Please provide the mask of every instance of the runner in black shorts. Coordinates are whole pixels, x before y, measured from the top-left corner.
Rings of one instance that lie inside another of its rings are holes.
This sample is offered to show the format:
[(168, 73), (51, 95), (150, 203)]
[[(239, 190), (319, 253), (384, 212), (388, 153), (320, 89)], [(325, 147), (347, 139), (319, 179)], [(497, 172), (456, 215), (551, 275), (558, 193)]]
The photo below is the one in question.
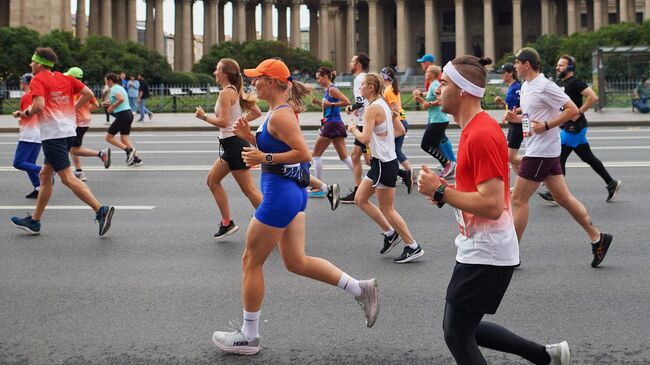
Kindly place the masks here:
[[(107, 111), (115, 116), (114, 122), (110, 126), (106, 138), (107, 142), (125, 151), (127, 156), (126, 161), (126, 166), (141, 166), (143, 163), (131, 142), (129, 136), (134, 117), (131, 110), (128, 100), (128, 96), (126, 91), (121, 85), (120, 77), (113, 73), (108, 73), (105, 78), (106, 85), (110, 87), (110, 92), (109, 101), (104, 103)], [(119, 141), (114, 138), (119, 132), (120, 140)]]
[(234, 234), (239, 228), (232, 219), (227, 194), (222, 184), (223, 178), (231, 173), (243, 192), (247, 197), (254, 208), (258, 207), (262, 199), (262, 195), (253, 181), (251, 173), (242, 158), (243, 147), (251, 147), (248, 142), (236, 136), (233, 129), (236, 122), (241, 119), (247, 122), (259, 117), (261, 113), (254, 98), (243, 92), (243, 80), (238, 63), (232, 59), (224, 58), (219, 61), (213, 74), (216, 80), (222, 87), (212, 115), (208, 115), (200, 106), (196, 108), (196, 118), (203, 120), (219, 129), (220, 154), (218, 159), (214, 164), (207, 177), (207, 184), (216, 202), (222, 217), (218, 231), (214, 236), (215, 240)]

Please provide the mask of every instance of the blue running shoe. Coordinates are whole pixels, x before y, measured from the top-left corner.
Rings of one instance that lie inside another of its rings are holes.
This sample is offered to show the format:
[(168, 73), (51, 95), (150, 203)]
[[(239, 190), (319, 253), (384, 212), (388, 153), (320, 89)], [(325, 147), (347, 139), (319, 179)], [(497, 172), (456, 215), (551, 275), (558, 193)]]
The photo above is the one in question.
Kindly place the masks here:
[(11, 217), (11, 221), (14, 226), (27, 232), (32, 235), (39, 235), (41, 226), (40, 221), (34, 221), (30, 215), (26, 216), (28, 217), (22, 218), (15, 216)]
[(308, 197), (311, 198), (322, 198), (326, 197), (326, 194), (321, 190), (317, 190), (319, 191), (312, 191), (308, 192)]
[(103, 236), (109, 229), (111, 224), (111, 220), (115, 209), (113, 206), (102, 206), (96, 213), (96, 220), (99, 224), (99, 237)]

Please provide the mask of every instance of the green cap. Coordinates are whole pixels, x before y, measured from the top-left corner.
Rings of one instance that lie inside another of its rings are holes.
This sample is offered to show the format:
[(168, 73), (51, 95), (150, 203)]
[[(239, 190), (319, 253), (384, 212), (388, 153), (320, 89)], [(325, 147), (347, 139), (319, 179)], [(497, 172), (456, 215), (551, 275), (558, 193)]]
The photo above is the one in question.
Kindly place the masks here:
[(529, 62), (533, 68), (538, 69), (541, 65), (541, 59), (539, 53), (534, 49), (530, 47), (524, 47), (516, 53), (515, 58), (519, 60), (523, 63), (524, 62)]
[(68, 71), (63, 74), (65, 75), (74, 77), (78, 79), (82, 79), (83, 77), (83, 71), (81, 68), (77, 67), (71, 67)]

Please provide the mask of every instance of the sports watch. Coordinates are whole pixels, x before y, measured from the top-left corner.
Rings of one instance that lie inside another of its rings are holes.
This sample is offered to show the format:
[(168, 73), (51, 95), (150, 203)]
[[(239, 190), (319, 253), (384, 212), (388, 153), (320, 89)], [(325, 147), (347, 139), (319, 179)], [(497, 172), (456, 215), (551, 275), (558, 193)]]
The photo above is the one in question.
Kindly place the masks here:
[(273, 161), (273, 155), (271, 153), (267, 153), (265, 157), (265, 161), (267, 164), (271, 164)]
[(433, 196), (433, 200), (437, 202), (437, 206), (438, 208), (442, 208), (445, 204), (443, 200), (444, 194), (444, 190), (445, 190), (447, 186), (445, 184), (441, 184), (435, 191)]

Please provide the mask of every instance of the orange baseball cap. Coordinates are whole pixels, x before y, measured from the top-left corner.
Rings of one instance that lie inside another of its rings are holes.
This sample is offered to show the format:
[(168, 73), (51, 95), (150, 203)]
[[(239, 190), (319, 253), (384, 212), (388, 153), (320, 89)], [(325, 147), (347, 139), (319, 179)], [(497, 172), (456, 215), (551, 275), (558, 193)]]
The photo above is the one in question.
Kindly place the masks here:
[(267, 59), (262, 62), (254, 69), (245, 69), (244, 74), (248, 77), (253, 78), (262, 76), (266, 76), (272, 78), (282, 81), (291, 81), (291, 75), (289, 70), (285, 63), (279, 60), (275, 59)]

